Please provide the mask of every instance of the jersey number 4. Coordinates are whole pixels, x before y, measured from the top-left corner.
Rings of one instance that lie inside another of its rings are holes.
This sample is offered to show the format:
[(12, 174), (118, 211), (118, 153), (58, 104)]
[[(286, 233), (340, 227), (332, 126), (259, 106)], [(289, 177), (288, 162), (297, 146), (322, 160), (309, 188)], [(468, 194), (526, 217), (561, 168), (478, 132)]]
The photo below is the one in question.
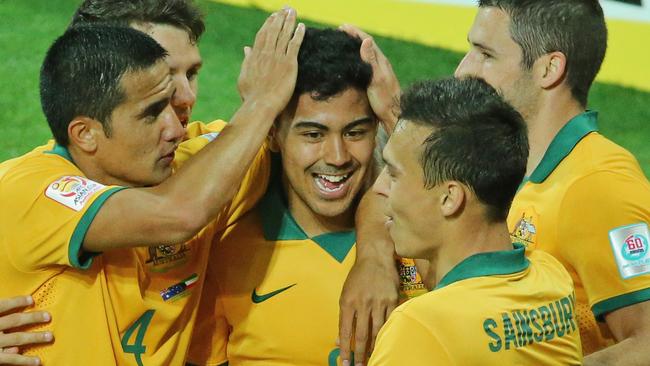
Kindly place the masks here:
[[(144, 366), (141, 358), (142, 354), (146, 352), (146, 347), (143, 343), (144, 336), (154, 314), (155, 310), (148, 310), (128, 328), (121, 340), (121, 345), (124, 352), (134, 354), (138, 366)], [(137, 329), (137, 333), (133, 343), (129, 344), (132, 335)]]

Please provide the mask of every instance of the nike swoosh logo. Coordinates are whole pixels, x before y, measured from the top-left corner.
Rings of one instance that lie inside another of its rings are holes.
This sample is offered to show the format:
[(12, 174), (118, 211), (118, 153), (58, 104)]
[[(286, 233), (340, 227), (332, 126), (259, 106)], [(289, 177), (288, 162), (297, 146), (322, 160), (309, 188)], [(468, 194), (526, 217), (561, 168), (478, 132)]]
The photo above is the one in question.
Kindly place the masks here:
[(253, 303), (257, 304), (265, 301), (287, 290), (296, 285), (295, 283), (293, 284), (288, 286), (271, 292), (269, 293), (260, 295), (256, 293), (256, 289), (253, 290), (251, 297)]

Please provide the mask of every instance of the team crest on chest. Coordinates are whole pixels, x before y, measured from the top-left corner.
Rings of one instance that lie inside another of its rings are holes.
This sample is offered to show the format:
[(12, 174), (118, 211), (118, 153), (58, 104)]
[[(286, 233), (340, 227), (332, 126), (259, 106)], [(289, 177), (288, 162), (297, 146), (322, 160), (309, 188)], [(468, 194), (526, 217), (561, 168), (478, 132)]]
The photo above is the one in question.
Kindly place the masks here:
[(145, 263), (150, 265), (153, 272), (165, 272), (173, 268), (183, 265), (187, 260), (187, 256), (189, 249), (186, 244), (180, 244), (176, 245), (163, 245), (148, 247), (148, 254), (149, 256)]
[(523, 211), (509, 233), (513, 241), (523, 243), (528, 249), (532, 249), (536, 246), (537, 228), (536, 226), (538, 221), (536, 212), (531, 208)]

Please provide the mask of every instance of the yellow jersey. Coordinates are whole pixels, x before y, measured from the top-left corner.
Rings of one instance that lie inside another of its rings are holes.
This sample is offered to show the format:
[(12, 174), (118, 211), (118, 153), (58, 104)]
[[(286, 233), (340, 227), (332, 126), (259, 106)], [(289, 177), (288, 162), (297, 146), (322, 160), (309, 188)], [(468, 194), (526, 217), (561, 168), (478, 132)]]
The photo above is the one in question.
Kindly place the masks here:
[(575, 319), (575, 296), (570, 276), (558, 261), (546, 253), (537, 250), (527, 258), (523, 246), (516, 244), (513, 250), (477, 254), (465, 259), (442, 278), (434, 290), (400, 305), (391, 315), (379, 333), (374, 351), (369, 361), (369, 366), (404, 365), (582, 365), (582, 354), (578, 328)]
[[(27, 328), (31, 330), (51, 330), (55, 336), (53, 344), (23, 348), (25, 354), (39, 356), (45, 365), (182, 365), (195, 319), (212, 237), (215, 231), (223, 229), (254, 205), (263, 192), (268, 177), (266, 148), (260, 151), (237, 196), (223, 211), (217, 220), (189, 242), (148, 247), (112, 250), (105, 253), (90, 253), (82, 250), (83, 238), (94, 217), (108, 198), (124, 187), (110, 187), (88, 179), (74, 163), (65, 148), (54, 145), (54, 149), (39, 148), (21, 157), (0, 164), (0, 201), (4, 203), (0, 216), (0, 277), (3, 281), (0, 291), (0, 298), (19, 294), (31, 294), (35, 301), (35, 308), (49, 311), (52, 315), (52, 323)], [(198, 137), (184, 143), (177, 153), (180, 162), (207, 143), (210, 138)]]
[[(286, 205), (282, 185), (279, 178), (280, 162), (276, 159), (272, 174), (274, 178), (265, 195), (255, 209), (214, 239), (219, 241), (213, 247), (197, 323), (188, 355), (188, 363), (195, 365), (329, 365), (340, 365), (339, 351), (335, 342), (338, 336), (339, 300), (343, 285), (356, 258), (355, 231), (325, 233), (314, 237), (308, 237), (294, 219)], [(402, 265), (402, 298), (418, 293), (417, 280), (421, 284), (419, 273), (405, 261)]]
[(523, 183), (514, 200), (508, 219), (508, 224), (513, 240), (525, 243), (529, 250), (541, 249), (553, 255), (568, 269), (576, 288), (576, 315), (580, 326), (584, 353), (589, 354), (614, 343), (613, 337), (602, 317), (611, 311), (650, 299), (650, 258), (648, 254), (648, 223), (650, 219), (650, 186), (634, 157), (628, 152), (597, 133), (597, 112), (586, 112), (569, 121), (553, 140), (539, 165)]

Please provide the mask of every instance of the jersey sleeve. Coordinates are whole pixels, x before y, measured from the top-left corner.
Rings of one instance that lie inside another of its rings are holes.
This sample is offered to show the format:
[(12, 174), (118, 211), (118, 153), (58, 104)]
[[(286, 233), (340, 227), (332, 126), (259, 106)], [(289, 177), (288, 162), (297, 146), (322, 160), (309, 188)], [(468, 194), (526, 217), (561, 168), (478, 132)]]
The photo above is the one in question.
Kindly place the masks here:
[(650, 263), (648, 229), (650, 218), (650, 186), (646, 180), (610, 171), (601, 171), (586, 176), (573, 183), (567, 192), (561, 204), (561, 216), (557, 241), (565, 247), (567, 259), (574, 268), (582, 282), (588, 297), (590, 306), (597, 319), (602, 320), (604, 315), (612, 311), (644, 301), (650, 300)]
[(61, 163), (54, 157), (41, 164), (22, 164), (8, 172), (0, 183), (0, 201), (4, 203), (0, 220), (2, 236), (2, 243), (13, 266), (22, 271), (37, 271), (52, 265), (62, 265), (85, 269), (92, 265), (92, 257), (98, 253), (90, 253), (82, 251), (82, 244), (87, 231), (94, 218), (108, 198), (123, 187), (105, 186), (82, 176), (71, 164)]
[(253, 162), (249, 168), (238, 190), (233, 199), (219, 218), (216, 229), (220, 231), (231, 225), (240, 219), (248, 212), (253, 209), (266, 192), (269, 183), (271, 172), (271, 155), (267, 145), (265, 143), (256, 156)]
[(452, 361), (443, 345), (437, 337), (419, 321), (408, 314), (397, 309), (390, 315), (389, 319), (379, 332), (374, 350), (369, 361), (369, 366), (417, 365), (453, 365)]
[(197, 314), (197, 319), (188, 353), (187, 360), (188, 363), (196, 366), (221, 365), (227, 362), (227, 347), (230, 330), (230, 325), (228, 324), (218, 287), (218, 282), (215, 271), (208, 267), (204, 286)]

